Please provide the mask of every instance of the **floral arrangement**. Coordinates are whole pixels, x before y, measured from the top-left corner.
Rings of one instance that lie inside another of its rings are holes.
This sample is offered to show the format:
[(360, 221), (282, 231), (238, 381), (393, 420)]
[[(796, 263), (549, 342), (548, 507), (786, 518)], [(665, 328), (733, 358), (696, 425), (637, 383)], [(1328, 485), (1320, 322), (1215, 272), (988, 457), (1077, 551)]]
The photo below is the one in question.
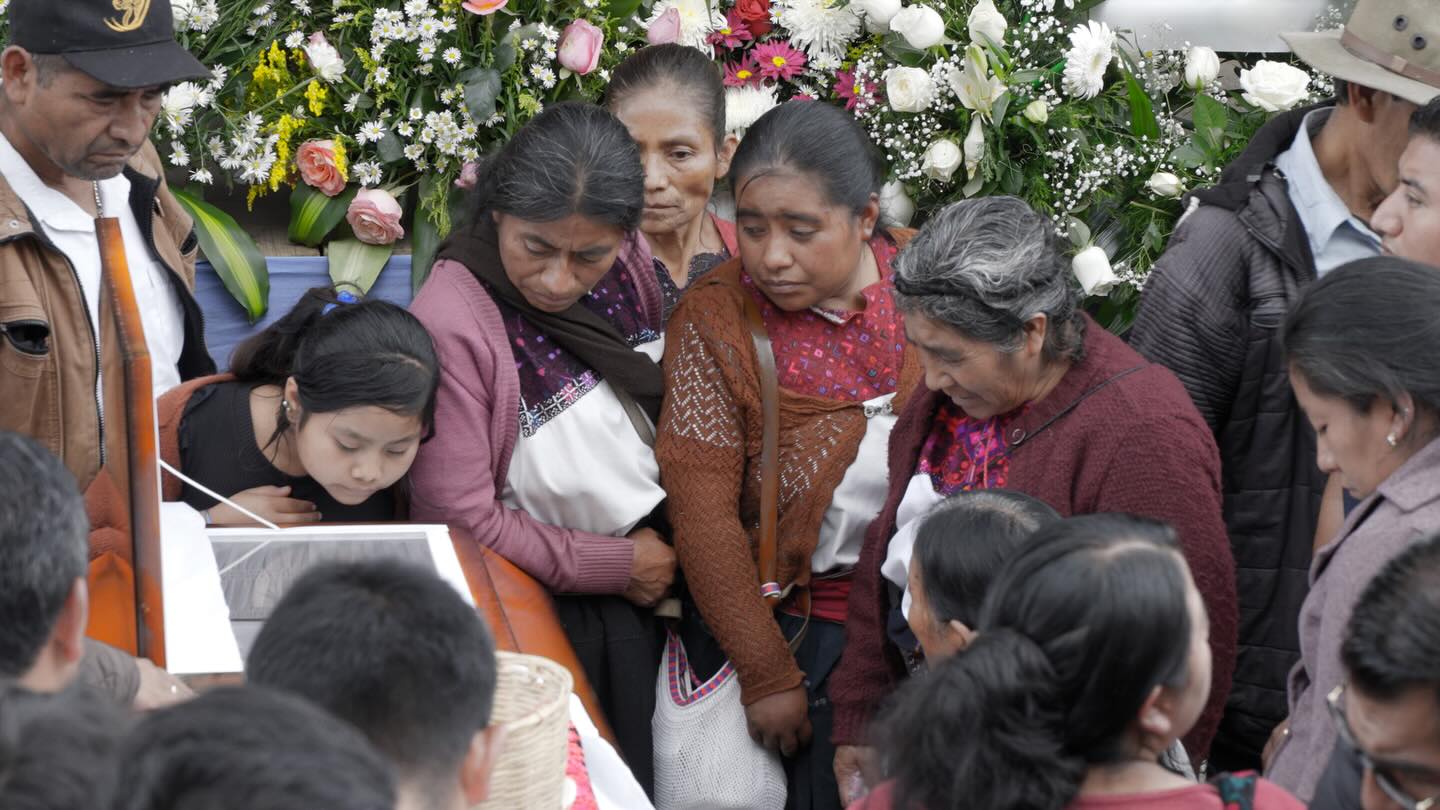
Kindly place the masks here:
[(1076, 247), (1076, 277), (1107, 326), (1124, 328), (1146, 274), (1168, 240), (1185, 191), (1212, 183), (1270, 115), (1326, 95), (1329, 87), (1305, 71), (1283, 61), (1225, 62), (1209, 47), (1143, 53), (1125, 33), (1087, 19), (1100, 0), (561, 0), (172, 0), (178, 37), (214, 72), (210, 82), (185, 82), (168, 90), (154, 137), (200, 227), (203, 247), (231, 291), (258, 318), (265, 308), (264, 259), (238, 225), (202, 200), (206, 194), (238, 189), (252, 202), (272, 194), (290, 194), (292, 240), (314, 246), (330, 240), (332, 274), (366, 288), (409, 226), (417, 287), (458, 209), (460, 188), (473, 182), (473, 164), (551, 102), (601, 98), (613, 67), (646, 43), (681, 42), (714, 55), (727, 87), (727, 129), (740, 135), (769, 108), (794, 97), (842, 105), (860, 121), (889, 164), (881, 207), (892, 224), (917, 224), (948, 201), (985, 194), (1017, 194), (1048, 215)]

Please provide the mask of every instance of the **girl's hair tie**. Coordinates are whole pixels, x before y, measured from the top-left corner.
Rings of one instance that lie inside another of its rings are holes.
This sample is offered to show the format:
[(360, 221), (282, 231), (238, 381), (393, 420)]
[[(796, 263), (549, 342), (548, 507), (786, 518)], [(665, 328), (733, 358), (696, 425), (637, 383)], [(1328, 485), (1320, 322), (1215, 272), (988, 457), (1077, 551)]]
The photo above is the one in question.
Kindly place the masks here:
[(357, 303), (361, 300), (352, 292), (345, 290), (337, 293), (335, 302), (326, 304), (322, 309), (321, 316), (327, 315), (333, 310), (342, 304), (353, 304)]

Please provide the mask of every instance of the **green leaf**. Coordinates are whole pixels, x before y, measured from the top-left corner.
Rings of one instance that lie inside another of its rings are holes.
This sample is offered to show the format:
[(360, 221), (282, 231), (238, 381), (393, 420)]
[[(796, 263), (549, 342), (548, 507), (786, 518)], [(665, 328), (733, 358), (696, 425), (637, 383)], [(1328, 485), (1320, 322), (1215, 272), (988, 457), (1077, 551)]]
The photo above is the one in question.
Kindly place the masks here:
[(1006, 92), (1000, 95), (993, 104), (991, 117), (996, 124), (996, 130), (1002, 130), (1002, 123), (1012, 100), (1012, 93)]
[(1153, 104), (1143, 87), (1129, 71), (1125, 72), (1131, 117), (1131, 130), (1134, 136), (1158, 140), (1160, 133), (1159, 125), (1155, 115)]
[(377, 152), (382, 162), (387, 163), (396, 162), (404, 158), (404, 143), (392, 132), (387, 131), (377, 144)]
[(491, 67), (502, 74), (510, 69), (516, 63), (518, 52), (514, 40), (508, 37), (496, 45), (492, 55), (493, 59)]
[(898, 32), (891, 32), (885, 36), (882, 49), (886, 54), (903, 66), (914, 67), (921, 66), (928, 56), (927, 52), (913, 47)]
[(353, 238), (331, 240), (327, 247), (330, 277), (336, 286), (345, 285), (357, 289), (367, 294), (394, 251), (393, 245), (378, 246), (367, 244)]
[(290, 198), (291, 216), (289, 226), (289, 237), (292, 242), (313, 248), (319, 246), (329, 234), (344, 218), (350, 204), (358, 191), (358, 187), (353, 185), (348, 187), (338, 195), (332, 198), (301, 182), (292, 190)]
[(501, 91), (501, 76), (495, 69), (481, 69), (464, 84), (464, 97), (466, 106), (474, 122), (484, 122), (496, 113), (496, 103)]
[(609, 0), (606, 5), (607, 7), (607, 16), (613, 19), (623, 20), (635, 15), (641, 5), (641, 0)]
[(226, 289), (245, 310), (251, 324), (263, 317), (268, 308), (269, 285), (268, 270), (265, 258), (254, 239), (229, 215), (199, 198), (180, 189), (172, 189), (174, 196), (192, 217), (202, 252), (211, 263)]
[(1223, 104), (1206, 95), (1197, 95), (1193, 111), (1193, 121), (1197, 141), (1202, 149), (1211, 154), (1218, 153), (1223, 147), (1225, 132), (1229, 123), (1229, 112)]

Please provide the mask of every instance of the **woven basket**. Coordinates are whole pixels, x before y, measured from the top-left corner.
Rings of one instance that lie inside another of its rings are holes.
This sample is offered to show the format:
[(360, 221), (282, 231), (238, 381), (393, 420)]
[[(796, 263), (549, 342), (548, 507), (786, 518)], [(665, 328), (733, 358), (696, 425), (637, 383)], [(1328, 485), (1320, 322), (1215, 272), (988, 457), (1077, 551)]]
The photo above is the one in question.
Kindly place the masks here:
[(506, 731), (498, 761), (491, 779), (489, 799), (476, 806), (476, 810), (562, 810), (569, 727), (569, 698), (573, 684), (572, 676), (563, 666), (543, 657), (505, 652), (497, 652), (498, 675), (492, 723), (504, 726)]

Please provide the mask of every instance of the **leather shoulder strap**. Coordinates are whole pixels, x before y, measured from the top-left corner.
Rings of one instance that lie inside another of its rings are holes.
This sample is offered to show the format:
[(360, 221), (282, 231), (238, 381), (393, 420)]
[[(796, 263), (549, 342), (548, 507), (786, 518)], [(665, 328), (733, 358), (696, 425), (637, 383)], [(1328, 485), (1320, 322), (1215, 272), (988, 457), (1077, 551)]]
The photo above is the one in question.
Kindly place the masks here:
[(759, 563), (762, 596), (772, 608), (779, 604), (784, 595), (778, 580), (778, 515), (779, 481), (778, 437), (779, 429), (779, 390), (773, 350), (758, 306), (751, 295), (741, 289), (741, 295), (747, 323), (756, 353), (761, 392), (763, 421), (761, 464), (761, 485)]

